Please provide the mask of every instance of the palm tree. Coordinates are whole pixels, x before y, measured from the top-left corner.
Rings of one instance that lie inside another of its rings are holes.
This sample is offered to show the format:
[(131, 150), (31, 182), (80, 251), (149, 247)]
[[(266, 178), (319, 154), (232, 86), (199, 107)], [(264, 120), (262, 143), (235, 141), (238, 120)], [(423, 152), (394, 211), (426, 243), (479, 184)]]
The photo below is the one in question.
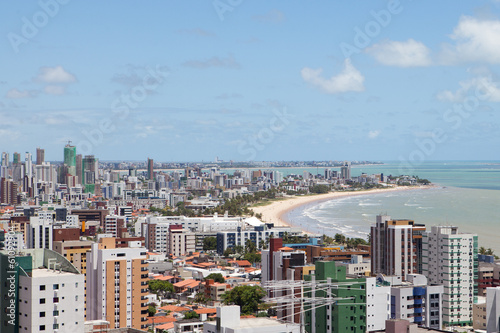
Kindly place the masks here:
[(483, 255), (486, 254), (486, 250), (482, 245), (479, 249), (479, 254)]

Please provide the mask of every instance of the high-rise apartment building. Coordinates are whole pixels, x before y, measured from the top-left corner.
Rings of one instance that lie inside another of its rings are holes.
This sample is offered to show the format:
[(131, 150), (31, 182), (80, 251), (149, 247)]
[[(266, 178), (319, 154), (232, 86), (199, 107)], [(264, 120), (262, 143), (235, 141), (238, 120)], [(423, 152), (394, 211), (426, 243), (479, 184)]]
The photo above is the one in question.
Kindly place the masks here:
[(453, 226), (432, 226), (431, 231), (423, 232), (423, 249), (422, 253), (423, 261), (423, 274), (427, 276), (429, 284), (440, 284), (444, 285), (443, 307), (443, 324), (446, 326), (472, 326), (473, 319), (472, 315), (473, 305), (477, 299), (477, 286), (476, 282), (478, 275), (478, 261), (477, 257), (478, 249), (478, 240), (475, 234), (458, 233), (458, 228)]
[(94, 155), (86, 155), (82, 162), (82, 174), (83, 172), (82, 184), (85, 185), (85, 192), (95, 193), (95, 185), (98, 178), (98, 161)]
[(149, 180), (154, 180), (154, 164), (153, 159), (148, 158), (147, 163), (147, 176)]
[(26, 249), (14, 254), (0, 253), (0, 258), (2, 269), (0, 273), (0, 290), (2, 311), (0, 311), (0, 332), (7, 333), (27, 332), (31, 333), (52, 332), (84, 332), (84, 276), (67, 260), (56, 252), (46, 249)]
[(45, 161), (44, 157), (45, 153), (44, 149), (37, 147), (36, 150), (36, 165), (42, 165)]
[(376, 218), (376, 224), (371, 226), (371, 254), (372, 252), (371, 266), (372, 274), (383, 273), (381, 274), (400, 276), (404, 279), (406, 279), (407, 274), (422, 273), (421, 261), (422, 255), (422, 234), (425, 230), (425, 225), (421, 224), (416, 224), (411, 220), (392, 220), (390, 216), (378, 215)]
[(76, 176), (78, 177), (77, 181), (79, 185), (83, 184), (83, 161), (82, 156), (81, 154), (77, 154), (75, 159), (76, 161), (76, 168), (75, 166), (76, 172)]
[(341, 172), (341, 178), (347, 180), (351, 179), (351, 164), (349, 161), (345, 161), (343, 164), (343, 165), (340, 170)]
[(17, 183), (11, 180), (12, 179), (1, 178), (0, 183), (0, 202), (6, 204), (15, 205), (20, 203), (20, 201), (17, 194), (18, 187)]
[(128, 248), (116, 248), (115, 238), (102, 238), (99, 243), (92, 244), (91, 254), (87, 256), (88, 261), (87, 268), (87, 297), (86, 301), (87, 307), (87, 320), (105, 320), (110, 322), (110, 329), (130, 327), (143, 330), (146, 326), (148, 313), (146, 296), (148, 291), (147, 287), (148, 275), (146, 249), (141, 246), (141, 241), (129, 242)]
[(64, 164), (67, 168), (67, 174), (74, 176), (76, 175), (76, 147), (71, 145), (68, 143), (64, 148)]

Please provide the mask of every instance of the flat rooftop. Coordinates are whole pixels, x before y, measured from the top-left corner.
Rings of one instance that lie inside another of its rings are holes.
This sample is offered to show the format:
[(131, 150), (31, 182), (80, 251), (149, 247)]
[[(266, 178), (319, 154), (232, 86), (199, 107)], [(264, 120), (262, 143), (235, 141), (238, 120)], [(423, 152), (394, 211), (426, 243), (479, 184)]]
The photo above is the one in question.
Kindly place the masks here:
[(59, 272), (59, 270), (55, 271), (51, 269), (41, 268), (43, 269), (33, 269), (32, 272), (31, 277), (33, 278), (50, 277), (69, 276), (73, 276), (76, 274), (63, 271)]
[(263, 327), (261, 326), (276, 326), (283, 325), (283, 323), (279, 322), (279, 321), (267, 318), (247, 318), (245, 319), (240, 319), (240, 324), (238, 328)]

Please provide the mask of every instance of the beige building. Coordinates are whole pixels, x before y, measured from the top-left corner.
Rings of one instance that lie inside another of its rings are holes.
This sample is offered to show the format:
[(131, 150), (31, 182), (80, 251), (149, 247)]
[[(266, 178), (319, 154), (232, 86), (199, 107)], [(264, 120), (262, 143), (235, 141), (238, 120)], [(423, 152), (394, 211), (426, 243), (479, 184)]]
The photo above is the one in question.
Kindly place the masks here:
[(88, 258), (87, 273), (87, 320), (109, 320), (111, 329), (129, 327), (137, 329), (145, 329), (147, 320), (147, 287), (148, 273), (146, 260), (147, 258), (146, 249), (142, 247), (140, 241), (129, 242), (129, 248), (116, 248), (115, 238), (102, 238), (99, 243), (92, 244), (91, 252)]
[(486, 330), (487, 325), (486, 324), (486, 318), (487, 310), (486, 297), (478, 297), (478, 299), (477, 303), (473, 305), (473, 328), (476, 330)]
[(169, 229), (168, 240), (168, 248), (167, 253), (177, 257), (187, 255), (191, 252), (195, 252), (196, 247), (196, 243), (195, 234), (183, 228), (179, 225), (171, 225)]

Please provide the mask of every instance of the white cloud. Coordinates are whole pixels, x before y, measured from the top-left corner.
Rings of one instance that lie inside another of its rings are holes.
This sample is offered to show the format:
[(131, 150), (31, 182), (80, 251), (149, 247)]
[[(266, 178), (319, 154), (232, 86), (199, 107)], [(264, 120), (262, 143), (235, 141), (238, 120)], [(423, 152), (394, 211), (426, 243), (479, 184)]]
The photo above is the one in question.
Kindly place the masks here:
[(378, 137), (379, 136), (381, 132), (378, 130), (373, 130), (375, 131), (371, 131), (368, 133), (368, 137), (371, 139), (374, 139)]
[(445, 44), (440, 57), (443, 64), (453, 64), (465, 62), (483, 62), (492, 64), (496, 64), (500, 63), (500, 20), (485, 19), (483, 20), (466, 16), (462, 16), (450, 37), (456, 42), (453, 44)]
[(6, 93), (5, 97), (9, 99), (15, 99), (30, 98), (34, 97), (35, 93), (32, 91), (26, 91), (28, 90), (21, 91), (15, 88), (12, 89), (11, 89)]
[(341, 93), (351, 91), (364, 91), (364, 77), (351, 63), (350, 59), (346, 58), (344, 64), (344, 69), (339, 74), (328, 79), (321, 77), (322, 69), (313, 69), (306, 67), (301, 70), (301, 73), (303, 80), (319, 88), (329, 94)]
[(52, 95), (64, 95), (66, 92), (65, 87), (61, 86), (53, 85), (49, 85), (44, 88), (44, 92), (47, 94)]
[(61, 66), (54, 67), (40, 67), (38, 75), (33, 79), (38, 82), (51, 83), (71, 83), (76, 82), (76, 77), (72, 74), (68, 72)]
[(374, 57), (379, 62), (384, 65), (402, 67), (415, 67), (428, 66), (431, 64), (430, 51), (425, 45), (412, 39), (409, 39), (403, 42), (389, 40), (374, 45), (366, 50), (366, 52)]
[(492, 80), (491, 76), (477, 77), (459, 82), (460, 88), (453, 92), (448, 89), (437, 94), (437, 99), (441, 101), (450, 102), (463, 102), (468, 96), (475, 97), (482, 101), (500, 102), (500, 88), (497, 83)]

